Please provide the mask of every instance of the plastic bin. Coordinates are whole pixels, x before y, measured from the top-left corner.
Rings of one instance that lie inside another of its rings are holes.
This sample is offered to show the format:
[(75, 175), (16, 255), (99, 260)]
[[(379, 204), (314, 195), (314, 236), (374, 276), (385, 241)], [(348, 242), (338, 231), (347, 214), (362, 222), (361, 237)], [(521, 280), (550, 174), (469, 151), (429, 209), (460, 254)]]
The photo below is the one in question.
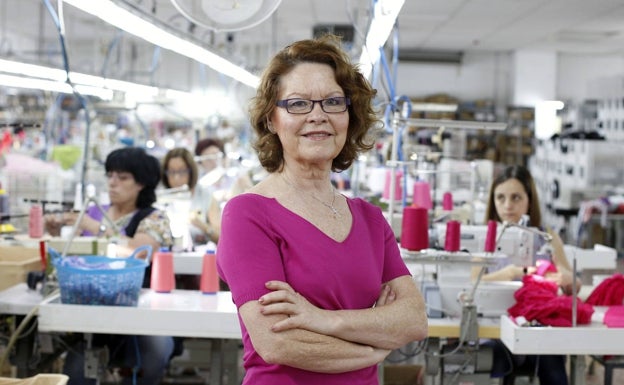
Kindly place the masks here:
[[(112, 258), (101, 256), (70, 256), (63, 258), (54, 249), (49, 249), (53, 265), (56, 269), (61, 295), (61, 302), (65, 304), (118, 306), (136, 306), (144, 278), (145, 270), (149, 265), (152, 249), (148, 244), (136, 249), (129, 258)], [(141, 252), (147, 252), (148, 254), (145, 260), (136, 258)]]

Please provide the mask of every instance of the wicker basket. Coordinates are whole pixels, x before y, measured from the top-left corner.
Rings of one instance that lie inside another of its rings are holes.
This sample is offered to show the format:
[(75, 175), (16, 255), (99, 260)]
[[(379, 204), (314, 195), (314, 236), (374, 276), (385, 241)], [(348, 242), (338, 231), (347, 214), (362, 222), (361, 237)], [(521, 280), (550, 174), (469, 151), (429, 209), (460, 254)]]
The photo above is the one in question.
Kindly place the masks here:
[[(70, 256), (63, 258), (53, 249), (49, 249), (53, 265), (56, 269), (61, 295), (61, 302), (67, 304), (122, 306), (136, 306), (146, 270), (152, 251), (151, 245), (138, 247), (129, 258), (112, 258), (101, 256)], [(146, 260), (135, 258), (139, 253), (148, 251)]]

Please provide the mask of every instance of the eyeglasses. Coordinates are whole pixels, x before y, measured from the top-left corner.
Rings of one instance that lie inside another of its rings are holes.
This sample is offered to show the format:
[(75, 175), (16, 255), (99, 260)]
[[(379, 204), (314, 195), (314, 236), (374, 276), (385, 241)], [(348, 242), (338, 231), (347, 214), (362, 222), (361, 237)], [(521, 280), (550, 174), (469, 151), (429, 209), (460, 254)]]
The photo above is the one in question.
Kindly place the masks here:
[(188, 169), (184, 169), (180, 170), (169, 170), (165, 171), (165, 175), (173, 177), (174, 176), (178, 176), (180, 177), (188, 175), (190, 172), (190, 170)]
[(285, 108), (289, 114), (305, 114), (310, 112), (313, 110), (315, 103), (319, 103), (323, 111), (327, 113), (340, 113), (346, 111), (349, 104), (350, 106), (350, 99), (347, 97), (333, 97), (324, 99), (315, 100), (296, 98), (279, 100), (275, 103), (279, 107)]

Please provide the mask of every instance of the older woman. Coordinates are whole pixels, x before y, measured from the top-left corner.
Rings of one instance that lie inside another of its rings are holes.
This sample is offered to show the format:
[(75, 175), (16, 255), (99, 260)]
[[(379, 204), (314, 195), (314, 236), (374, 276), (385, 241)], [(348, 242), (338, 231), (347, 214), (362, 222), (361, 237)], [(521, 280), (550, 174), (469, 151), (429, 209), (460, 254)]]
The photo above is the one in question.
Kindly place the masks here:
[(269, 63), (251, 106), (251, 123), (257, 135), (256, 147), (261, 165), (271, 174), (250, 190), (229, 200), (224, 209), (221, 235), (217, 252), (219, 274), (229, 284), (240, 318), (244, 348), (245, 384), (377, 384), (377, 366), (393, 349), (426, 337), (427, 323), (424, 302), (400, 255), (394, 235), (379, 208), (359, 198), (348, 198), (334, 189), (330, 179), (331, 173), (347, 169), (360, 153), (373, 147), (368, 133), (379, 122), (371, 105), (375, 92), (343, 51), (337, 38), (328, 36), (315, 40), (298, 41), (280, 51)]

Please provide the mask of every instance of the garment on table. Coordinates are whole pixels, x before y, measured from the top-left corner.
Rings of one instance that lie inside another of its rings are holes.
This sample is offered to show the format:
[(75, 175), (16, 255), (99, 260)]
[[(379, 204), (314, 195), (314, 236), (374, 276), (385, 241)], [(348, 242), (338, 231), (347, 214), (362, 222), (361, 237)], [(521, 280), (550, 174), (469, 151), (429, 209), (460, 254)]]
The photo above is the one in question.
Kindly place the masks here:
[[(336, 242), (306, 220), (279, 204), (278, 200), (249, 193), (233, 197), (225, 207), (222, 219), (222, 232), (217, 251), (219, 275), (231, 286), (233, 300), (238, 307), (269, 292), (264, 285), (268, 280), (280, 280), (288, 282), (294, 289), (316, 306), (330, 310), (371, 308), (377, 299), (383, 283), (410, 273), (402, 260), (394, 234), (379, 208), (361, 199), (346, 199), (353, 218), (350, 232), (343, 242)], [(296, 385), (317, 384), (377, 384), (377, 366), (338, 374), (317, 373), (280, 365), (268, 365), (254, 350), (248, 333), (239, 316), (245, 350), (244, 365), (246, 372), (244, 384), (262, 385), (267, 384)]]
[[(573, 296), (558, 296), (558, 288), (557, 284), (538, 275), (526, 275), (523, 279), (523, 285), (513, 294), (517, 302), (512, 306), (508, 310), (509, 315), (516, 317), (522, 316), (529, 321), (536, 321), (543, 325), (553, 326), (568, 327), (572, 327), (572, 314)], [(577, 298), (577, 325), (589, 324), (594, 310), (592, 306), (583, 302)]]
[(622, 305), (624, 298), (624, 275), (617, 273), (602, 281), (599, 285), (595, 287), (586, 300), (586, 303), (598, 306), (603, 306)]

